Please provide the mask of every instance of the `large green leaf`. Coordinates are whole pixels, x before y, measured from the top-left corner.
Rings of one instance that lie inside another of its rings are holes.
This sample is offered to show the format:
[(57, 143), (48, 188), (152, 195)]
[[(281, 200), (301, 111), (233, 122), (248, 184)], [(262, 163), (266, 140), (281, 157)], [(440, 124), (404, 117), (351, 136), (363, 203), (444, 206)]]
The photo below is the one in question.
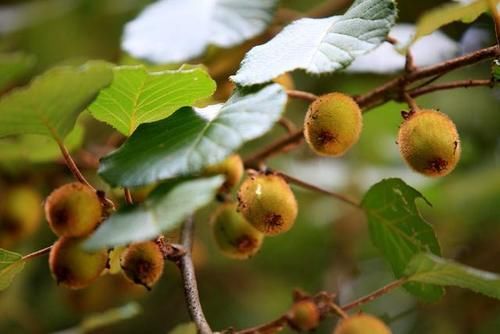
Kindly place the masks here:
[(430, 10), (422, 15), (418, 20), (416, 24), (417, 28), (414, 37), (406, 47), (407, 47), (418, 39), (431, 33), (446, 25), (455, 21), (461, 21), (467, 23), (474, 21), (477, 17), (488, 10), (488, 0), (476, 0), (469, 3), (448, 3)]
[(6, 289), (12, 282), (15, 276), (23, 270), (24, 266), (24, 262), (22, 259), (22, 255), (6, 250), (0, 248), (0, 291)]
[(137, 242), (151, 239), (161, 234), (176, 228), (190, 215), (213, 200), (216, 193), (224, 181), (223, 176), (190, 180), (177, 180), (168, 181), (158, 187), (144, 203), (138, 206), (125, 208), (114, 214), (101, 225), (84, 245), (89, 249), (118, 246), (133, 242)]
[(100, 89), (108, 85), (112, 79), (112, 70), (109, 64), (102, 62), (90, 62), (78, 67), (66, 66), (53, 68), (33, 80), (30, 85), (17, 89), (6, 95), (0, 101), (0, 137), (24, 134), (35, 134), (53, 137), (58, 141), (62, 141), (73, 128), (77, 117), (96, 96)]
[(284, 109), (287, 97), (280, 85), (272, 84), (256, 92), (246, 93), (240, 91), (236, 93), (223, 105), (214, 105), (204, 108), (196, 108), (186, 107), (179, 110), (167, 119), (153, 123), (141, 125), (125, 143), (122, 147), (101, 160), (99, 173), (111, 186), (122, 186), (131, 187), (149, 184), (156, 181), (199, 172), (206, 166), (220, 162), (244, 143), (260, 136), (269, 130), (280, 117)]
[(500, 275), (493, 273), (480, 270), (449, 260), (427, 253), (422, 253), (417, 255), (412, 259), (407, 268), (405, 273), (410, 281), (443, 286), (454, 286), (469, 289), (476, 292), (481, 293), (493, 298), (500, 299)]
[(20, 53), (15, 53), (13, 54), (0, 54), (0, 92), (11, 84), (15, 82), (20, 79), (32, 70), (35, 63), (35, 57), (28, 55)]
[(242, 0), (161, 0), (147, 7), (137, 18), (126, 25), (122, 42), (122, 48), (135, 57), (147, 59), (157, 63), (182, 62), (202, 54), (210, 43), (225, 48), (234, 46), (261, 33), (272, 20), (277, 0), (260, 0), (256, 1)]
[(268, 43), (255, 47), (247, 53), (236, 75), (232, 77), (233, 81), (241, 85), (251, 85), (269, 81), (283, 73), (297, 69), (303, 69), (310, 73), (326, 73), (347, 67), (356, 57), (372, 50), (383, 42), (394, 23), (397, 13), (395, 2), (391, 0), (356, 0), (344, 15), (318, 19), (301, 19), (288, 26)]
[[(362, 202), (362, 206), (367, 215), (371, 238), (375, 245), (382, 252), (384, 257), (390, 264), (396, 277), (403, 277), (405, 269), (412, 257), (421, 252), (430, 252), (440, 255), (440, 248), (432, 226), (423, 219), (418, 210), (415, 203), (416, 199), (420, 198), (425, 200), (421, 193), (409, 186), (400, 179), (393, 178), (383, 180), (370, 188)], [(427, 284), (409, 283), (404, 286), (411, 293), (427, 301), (434, 301), (442, 296), (443, 292), (442, 288)]]
[[(12, 136), (0, 140), (0, 161), (25, 161), (33, 163), (41, 163), (55, 160), (61, 157), (60, 148), (54, 140), (45, 136), (26, 134), (27, 135)], [(68, 135), (64, 141), (65, 146), (70, 152), (80, 147), (83, 142), (84, 136), (84, 127), (77, 123), (74, 129)]]
[(216, 87), (215, 83), (204, 70), (200, 69), (179, 70), (152, 72), (147, 71), (145, 66), (122, 66), (114, 68), (114, 78), (112, 84), (100, 92), (98, 98), (90, 105), (89, 110), (94, 117), (111, 125), (127, 136), (131, 135), (140, 124), (157, 121), (167, 117), (181, 107), (193, 104), (196, 100), (210, 96), (214, 92)]

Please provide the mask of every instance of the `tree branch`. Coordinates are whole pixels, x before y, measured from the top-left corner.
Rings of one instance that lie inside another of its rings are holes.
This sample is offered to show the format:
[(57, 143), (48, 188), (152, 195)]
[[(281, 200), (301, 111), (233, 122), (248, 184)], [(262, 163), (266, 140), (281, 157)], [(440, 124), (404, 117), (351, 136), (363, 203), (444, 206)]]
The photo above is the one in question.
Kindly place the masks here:
[(184, 223), (181, 234), (182, 245), (186, 253), (179, 260), (178, 265), (182, 275), (184, 289), (188, 310), (191, 318), (195, 323), (200, 334), (211, 334), (212, 331), (204, 315), (200, 301), (199, 296), (195, 274), (195, 272), (191, 254), (192, 250), (192, 239), (194, 227), (194, 220), (191, 216)]
[(386, 294), (394, 289), (399, 287), (406, 282), (406, 278), (401, 278), (401, 279), (394, 281), (379, 289), (350, 303), (341, 307), (345, 311), (347, 311), (372, 301), (385, 294)]
[(495, 83), (491, 80), (482, 80), (466, 80), (456, 81), (445, 83), (426, 86), (421, 87), (410, 90), (408, 93), (411, 97), (417, 97), (426, 94), (441, 90), (461, 88), (475, 87), (482, 86), (488, 86), (492, 87)]

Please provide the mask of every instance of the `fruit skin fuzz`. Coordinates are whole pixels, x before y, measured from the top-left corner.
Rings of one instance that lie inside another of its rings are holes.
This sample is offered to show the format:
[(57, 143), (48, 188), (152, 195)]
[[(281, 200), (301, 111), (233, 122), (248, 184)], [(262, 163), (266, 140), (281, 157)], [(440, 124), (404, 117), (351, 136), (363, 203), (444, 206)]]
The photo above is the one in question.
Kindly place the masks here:
[(243, 260), (251, 257), (257, 253), (261, 247), (264, 237), (264, 235), (250, 224), (237, 209), (236, 203), (225, 203), (220, 206), (213, 215), (211, 223), (212, 223), (213, 235), (218, 247), (224, 255), (230, 258)]
[(358, 314), (344, 319), (339, 323), (335, 329), (333, 334), (392, 334), (391, 330), (379, 319), (371, 315), (365, 314)]
[(302, 332), (311, 331), (315, 329), (319, 325), (320, 321), (321, 315), (320, 311), (317, 306), (313, 300), (308, 298), (296, 302), (293, 306), (288, 316), (288, 323), (291, 327), (297, 331)]
[(242, 184), (237, 195), (238, 199), (238, 209), (247, 220), (258, 230), (268, 236), (276, 235), (290, 230), (294, 224), (298, 213), (298, 207), (297, 202), (293, 193), (289, 186), (282, 176), (272, 173), (260, 173), (258, 174), (250, 175)]
[(121, 254), (121, 267), (126, 277), (133, 282), (137, 284), (143, 285), (146, 289), (150, 290), (155, 283), (159, 280), (163, 273), (164, 265), (164, 255), (156, 241), (147, 241), (129, 245), (125, 251)]
[(103, 209), (99, 198), (95, 191), (83, 184), (78, 182), (72, 182), (64, 185), (56, 189), (47, 197), (45, 204), (45, 215), (50, 227), (56, 235), (67, 237), (82, 237), (90, 235), (101, 222), (103, 214)]
[(318, 97), (310, 106), (305, 117), (304, 128), (304, 135), (307, 142), (313, 151), (319, 155), (336, 157), (342, 155), (350, 149), (359, 139), (362, 127), (362, 115), (361, 110), (357, 103), (351, 97), (341, 93), (335, 92)]
[(86, 252), (81, 248), (84, 238), (71, 238), (61, 237), (53, 246), (50, 252), (49, 259), (49, 266), (53, 276), (58, 284), (71, 289), (77, 289), (84, 288), (97, 279), (106, 268), (108, 263), (108, 251), (105, 249), (94, 252)]
[(222, 192), (230, 192), (232, 188), (236, 186), (240, 181), (242, 177), (244, 172), (244, 168), (243, 163), (241, 157), (237, 154), (232, 154), (220, 163), (214, 165), (208, 166), (204, 172), (204, 174), (209, 176), (214, 175), (221, 174), (225, 176), (225, 181), (220, 190)]
[(408, 118), (404, 120), (400, 127), (397, 140), (401, 155), (409, 166), (414, 170), (427, 176), (435, 177), (444, 176), (450, 173), (456, 166), (460, 158), (461, 152), (461, 148), (459, 136), (455, 125), (451, 119), (445, 114), (432, 109), (423, 109), (412, 113)]

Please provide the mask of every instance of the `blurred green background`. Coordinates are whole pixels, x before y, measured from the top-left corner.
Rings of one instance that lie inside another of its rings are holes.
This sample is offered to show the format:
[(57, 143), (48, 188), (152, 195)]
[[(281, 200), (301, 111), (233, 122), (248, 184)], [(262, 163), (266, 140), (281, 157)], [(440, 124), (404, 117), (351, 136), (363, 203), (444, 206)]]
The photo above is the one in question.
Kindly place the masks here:
[[(500, 273), (500, 89), (472, 88), (467, 90), (443, 91), (417, 99), (421, 106), (437, 108), (446, 113), (456, 122), (462, 140), (463, 156), (458, 168), (449, 176), (441, 179), (424, 178), (410, 171), (401, 160), (395, 140), (404, 105), (390, 103), (366, 113), (361, 141), (342, 159), (317, 158), (305, 145), (289, 154), (271, 159), (269, 165), (309, 182), (360, 199), (371, 185), (386, 177), (400, 177), (425, 195), (434, 207), (419, 203), (425, 218), (434, 225), (445, 256), (481, 269)], [(214, 245), (208, 219), (215, 205), (197, 214), (195, 258), (201, 299), (208, 319), (214, 329), (245, 328), (271, 320), (280, 315), (291, 305), (292, 292), (295, 287), (311, 293), (323, 290), (338, 292), (339, 303), (344, 304), (393, 280), (391, 270), (369, 240), (365, 219), (362, 214), (331, 198), (294, 187), (299, 203), (299, 217), (295, 227), (284, 235), (266, 239), (263, 249), (254, 258), (242, 262), (224, 258)], [(0, 292), (0, 333), (48, 333), (72, 327), (88, 315), (136, 299), (143, 308), (142, 313), (133, 319), (93, 331), (97, 333), (166, 333), (178, 324), (188, 320), (179, 273), (170, 262), (161, 281), (150, 293), (131, 285), (120, 276), (105, 276), (88, 288), (74, 292), (58, 287), (50, 275), (46, 257), (31, 262), (8, 290)], [(36, 60), (33, 75), (61, 63), (80, 63), (88, 59), (103, 59), (116, 63), (131, 61), (119, 50), (123, 25), (137, 15), (150, 0), (74, 0), (20, 1), (0, 0), (0, 53), (21, 52), (34, 56)], [(477, 334), (500, 333), (500, 303), (469, 291), (450, 288), (443, 300), (435, 304), (421, 304), (401, 289), (361, 308), (385, 319), (396, 333)], [(72, 179), (62, 163), (32, 164), (20, 161), (8, 162), (2, 160), (0, 172), (0, 192), (19, 185), (29, 185), (45, 197), (54, 188)], [(293, 75), (296, 88), (318, 93), (338, 90), (353, 94), (363, 93), (388, 79), (379, 75), (336, 74), (313, 77), (298, 72)], [(100, 149), (114, 132), (107, 126), (83, 117), (86, 132), (83, 148), (74, 154), (90, 179), (103, 188), (85, 154), (102, 155)], [(205, 63), (220, 85), (219, 96), (224, 96), (227, 76), (235, 71), (243, 54), (242, 47), (229, 50), (212, 50), (209, 57), (198, 59), (192, 63)], [(46, 246), (56, 239), (44, 222), (36, 234), (9, 247), (24, 254)], [(400, 22), (414, 22), (422, 12), (444, 2), (432, 0), (399, 0)], [(489, 77), (489, 62), (457, 71), (439, 80)], [(286, 114), (300, 127), (307, 104), (299, 101), (291, 101)], [(272, 132), (242, 149), (243, 156), (284, 133), (277, 126)], [(305, 11), (322, 2), (309, 0), (280, 1), (283, 8)], [(444, 31), (458, 42), (468, 25), (457, 23), (446, 27)], [(316, 332), (331, 333), (335, 319), (327, 319)], [(493, 30), (488, 16), (483, 16), (473, 26)], [(19, 84), (27, 82), (31, 76), (26, 76)]]

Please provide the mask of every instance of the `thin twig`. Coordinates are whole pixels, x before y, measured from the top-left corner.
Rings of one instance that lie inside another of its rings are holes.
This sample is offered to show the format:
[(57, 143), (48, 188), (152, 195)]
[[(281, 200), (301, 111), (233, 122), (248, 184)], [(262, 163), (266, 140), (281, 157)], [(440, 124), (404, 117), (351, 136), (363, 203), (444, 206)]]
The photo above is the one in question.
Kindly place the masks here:
[(359, 209), (360, 205), (356, 202), (341, 194), (329, 191), (318, 187), (286, 174), (281, 172), (276, 171), (279, 175), (283, 177), (288, 182), (304, 188), (324, 194), (335, 198), (343, 202), (355, 207)]
[(298, 99), (300, 99), (311, 102), (317, 99), (319, 97), (318, 96), (312, 93), (298, 90), (287, 90), (286, 92), (288, 96), (288, 97)]
[(332, 301), (329, 305), (330, 308), (333, 313), (344, 319), (348, 318), (348, 314), (339, 306), (333, 302)]
[(53, 245), (49, 246), (31, 253), (24, 256), (22, 258), (23, 261), (27, 261), (44, 255), (49, 253), (52, 248), (52, 246)]
[(133, 205), (134, 201), (133, 200), (132, 193), (131, 195), (130, 189), (125, 187), (124, 189), (123, 187), (125, 200), (128, 205)]
[(57, 143), (63, 156), (67, 166), (77, 180), (91, 188), (92, 190), (96, 191), (96, 190), (87, 180), (80, 171), (72, 157), (62, 141), (58, 140), (57, 139)]
[(343, 311), (347, 311), (356, 308), (362, 305), (372, 301), (383, 295), (384, 295), (395, 289), (399, 287), (406, 282), (406, 278), (402, 278), (395, 281), (373, 292), (368, 295), (362, 297), (346, 305), (342, 306)]
[(259, 163), (271, 156), (280, 152), (291, 144), (295, 144), (300, 142), (303, 138), (303, 130), (301, 129), (287, 135), (265, 147), (261, 150), (248, 157), (244, 160), (244, 164), (246, 168), (258, 168)]
[(289, 119), (285, 117), (281, 117), (278, 122), (289, 134), (293, 133), (297, 131), (297, 128), (293, 122)]
[(192, 241), (194, 226), (194, 221), (192, 217), (190, 217), (184, 223), (181, 234), (182, 245), (186, 253), (179, 260), (178, 265), (181, 272), (183, 281), (185, 296), (189, 313), (191, 318), (197, 326), (199, 333), (204, 334), (211, 334), (212, 332), (203, 312), (199, 297), (194, 267), (191, 254), (192, 250)]
[(418, 110), (418, 106), (416, 102), (413, 98), (408, 92), (404, 92), (403, 95), (404, 99), (410, 108), (410, 112), (412, 112), (412, 113)]
[(483, 86), (493, 86), (494, 82), (491, 80), (462, 80), (456, 81), (446, 83), (431, 85), (413, 89), (408, 92), (409, 95), (414, 98), (419, 96), (437, 91), (450, 89), (463, 88)]
[(278, 318), (268, 323), (243, 330), (235, 332), (234, 334), (266, 334), (275, 333), (282, 330), (286, 325), (289, 318), (285, 315), (283, 315)]

